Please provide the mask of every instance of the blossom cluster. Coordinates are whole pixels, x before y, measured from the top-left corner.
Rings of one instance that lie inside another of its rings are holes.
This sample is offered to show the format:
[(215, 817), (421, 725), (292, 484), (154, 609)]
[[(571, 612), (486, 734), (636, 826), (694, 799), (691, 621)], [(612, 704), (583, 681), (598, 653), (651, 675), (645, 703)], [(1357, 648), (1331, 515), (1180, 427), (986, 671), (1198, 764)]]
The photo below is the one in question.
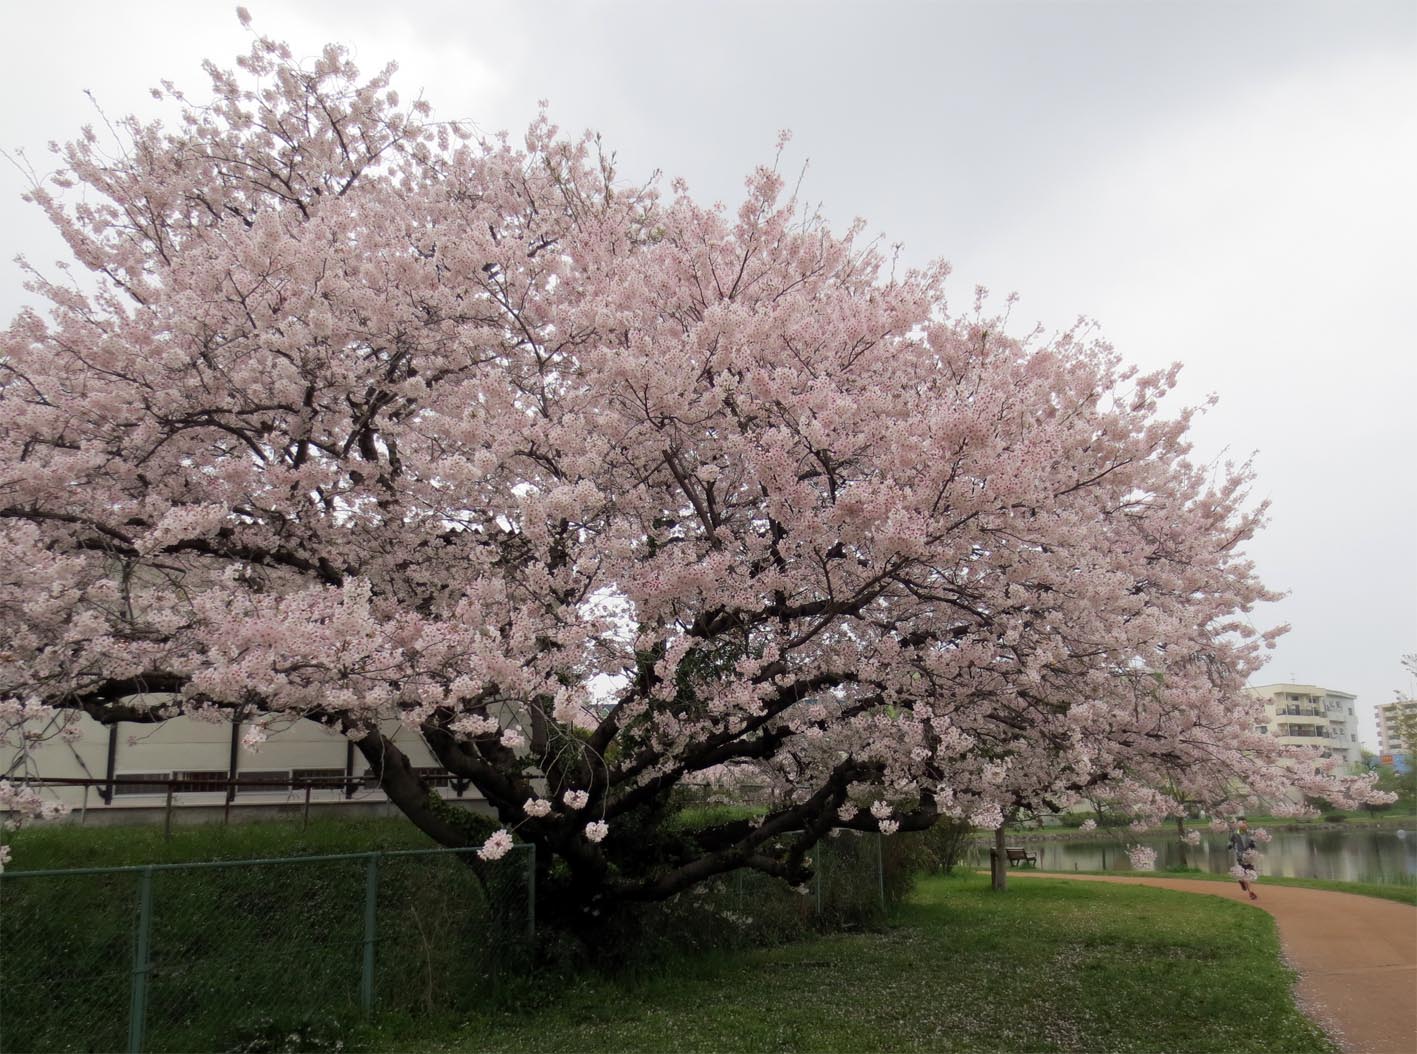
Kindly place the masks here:
[(495, 832), (487, 838), (482, 847), (478, 849), (477, 856), (484, 861), (495, 861), (505, 856), (513, 848), (513, 840), (511, 834), (505, 828)]
[[(1051, 336), (1017, 336), (981, 293), (971, 312), (951, 307), (944, 263), (899, 270), (858, 223), (840, 232), (808, 218), (774, 166), (753, 170), (737, 211), (695, 201), (682, 186), (627, 188), (594, 138), (566, 140), (544, 114), (521, 136), (472, 141), (455, 125), (430, 123), (426, 104), (399, 105), (388, 70), (366, 79), (338, 46), (304, 67), (286, 45), (258, 36), (234, 73), (213, 67), (210, 102), (172, 95), (179, 123), (117, 122), (125, 148), (111, 155), (87, 135), (59, 149), (60, 174), (30, 194), (93, 280), (73, 287), (29, 274), (47, 310), (21, 312), (0, 339), (0, 741), (24, 754), (55, 714), (137, 722), (180, 714), (246, 722), (252, 748), (273, 722), (309, 719), (356, 744), (396, 805), (426, 824), (427, 790), (397, 737), (419, 735), (449, 772), (474, 784), (505, 825), (477, 851), (487, 861), (511, 851), (512, 830), (626, 896), (670, 896), (705, 873), (694, 854), (762, 861), (761, 830), (921, 830), (942, 816), (996, 830), (1020, 807), (1044, 811), (1092, 800), (1144, 824), (1196, 802), (1215, 812), (1295, 790), (1342, 804), (1381, 799), (1371, 781), (1258, 733), (1244, 687), (1275, 639), (1245, 614), (1273, 596), (1243, 552), (1265, 517), (1248, 464), (1215, 471), (1187, 456), (1196, 408), (1173, 408), (1179, 370), (1136, 371), (1085, 324)], [(763, 815), (717, 823), (683, 860), (641, 861), (608, 831), (710, 772), (764, 804)], [(800, 856), (784, 843), (766, 867), (800, 880)]]
[(1155, 871), (1157, 856), (1157, 851), (1152, 847), (1140, 844), (1127, 847), (1127, 853), (1132, 871)]

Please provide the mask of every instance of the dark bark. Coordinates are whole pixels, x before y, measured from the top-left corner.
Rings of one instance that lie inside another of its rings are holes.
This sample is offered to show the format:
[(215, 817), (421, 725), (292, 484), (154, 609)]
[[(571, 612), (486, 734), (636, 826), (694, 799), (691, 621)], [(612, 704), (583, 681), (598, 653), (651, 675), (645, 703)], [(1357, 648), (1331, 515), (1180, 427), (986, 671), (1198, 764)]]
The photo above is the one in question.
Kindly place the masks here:
[[(535, 846), (537, 912), (543, 925), (590, 936), (628, 905), (664, 900), (710, 878), (747, 867), (797, 885), (813, 878), (806, 854), (835, 827), (874, 831), (878, 821), (866, 813), (844, 822), (838, 814), (852, 783), (878, 778), (879, 766), (843, 761), (809, 799), (773, 810), (759, 819), (730, 822), (694, 833), (676, 829), (668, 822), (676, 789), (688, 773), (732, 759), (771, 757), (789, 737), (789, 731), (765, 718), (731, 736), (722, 733), (690, 748), (690, 758), (660, 778), (634, 780), (639, 762), (629, 761), (629, 773), (591, 765), (592, 748), (558, 750), (559, 771), (545, 773), (491, 736), (467, 740), (449, 730), (452, 713), (434, 715), (421, 729), (431, 751), (445, 769), (476, 786), (506, 828), (515, 826), (517, 839)], [(306, 714), (344, 733), (363, 733), (354, 743), (389, 801), (434, 842), (448, 848), (479, 848), (494, 828), (487, 819), (445, 802), (416, 772), (408, 756), (386, 735), (333, 714)], [(139, 677), (96, 684), (66, 702), (104, 722), (158, 722), (171, 714), (163, 707), (134, 704), (133, 695), (180, 695), (187, 681), (182, 675), (155, 672)], [(558, 808), (545, 818), (529, 818), (522, 807), (528, 798), (553, 796), (562, 785), (591, 791), (591, 805), (575, 815)], [(771, 709), (786, 708), (841, 677), (828, 673), (805, 678), (780, 690)], [(916, 809), (897, 818), (902, 831), (924, 830), (937, 820), (933, 799), (923, 798)], [(603, 844), (585, 837), (585, 821), (603, 814), (611, 819), (611, 834)], [(485, 881), (497, 867), (467, 853), (467, 864)], [(262, 700), (252, 698), (243, 706), (229, 705), (233, 717), (262, 712)], [(876, 696), (868, 696), (847, 713), (879, 704)]]
[(1008, 865), (1006, 853), (1006, 838), (1005, 825), (1001, 824), (995, 831), (994, 846), (991, 853), (991, 883), (992, 889), (1003, 892), (1007, 889), (1007, 881)]
[(385, 794), (412, 823), (440, 845), (451, 848), (464, 848), (475, 844), (476, 827), (468, 822), (469, 817), (456, 807), (448, 805), (418, 776), (408, 758), (390, 739), (372, 730), (358, 740), (356, 744)]

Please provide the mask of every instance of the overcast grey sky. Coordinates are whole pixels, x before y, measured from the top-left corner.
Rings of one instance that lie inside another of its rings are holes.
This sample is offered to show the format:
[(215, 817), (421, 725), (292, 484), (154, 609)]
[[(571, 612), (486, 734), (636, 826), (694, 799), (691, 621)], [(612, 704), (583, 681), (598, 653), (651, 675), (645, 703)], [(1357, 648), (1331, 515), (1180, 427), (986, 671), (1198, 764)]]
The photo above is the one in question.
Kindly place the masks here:
[[(1354, 692), (1369, 706), (1411, 687), (1397, 660), (1417, 647), (1417, 12), (1413, 0), (1308, 2), (753, 2), (482, 2), (478, 0), (247, 0), (257, 29), (312, 55), (329, 39), (349, 44), (366, 72), (397, 59), (405, 98), (422, 90), (440, 117), (468, 118), (485, 131), (523, 128), (543, 97), (564, 129), (599, 128), (629, 176), (683, 176), (700, 197), (734, 203), (750, 167), (770, 158), (778, 128), (794, 130), (786, 166), (810, 165), (803, 190), (839, 226), (860, 215), (915, 262), (942, 256), (955, 265), (955, 301), (963, 308), (975, 283), (1022, 296), (1013, 318), (1057, 328), (1088, 314), (1127, 358), (1147, 368), (1183, 360), (1187, 398), (1222, 398), (1196, 434), (1201, 455), (1256, 456), (1260, 496), (1273, 499), (1271, 525), (1251, 549), (1268, 583), (1290, 596), (1256, 615), (1256, 625), (1293, 624), (1258, 682), (1293, 679)], [(146, 89), (165, 77), (200, 95), (203, 56), (227, 66), (247, 42), (227, 1), (68, 2), (7, 7), (0, 53), (0, 144), (45, 165), (44, 145), (95, 119), (83, 89), (91, 89), (109, 114), (154, 112)], [(11, 255), (49, 263), (63, 248), (19, 197), (24, 181), (8, 165), (0, 173), (0, 229), (4, 235), (0, 312), (7, 320), (25, 299)]]

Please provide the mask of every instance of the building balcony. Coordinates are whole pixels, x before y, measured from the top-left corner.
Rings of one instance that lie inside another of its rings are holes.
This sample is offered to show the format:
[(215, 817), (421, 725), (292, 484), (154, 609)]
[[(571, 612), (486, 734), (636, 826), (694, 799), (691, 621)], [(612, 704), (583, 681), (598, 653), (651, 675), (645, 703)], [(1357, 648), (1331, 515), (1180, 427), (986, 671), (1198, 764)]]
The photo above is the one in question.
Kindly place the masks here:
[(1320, 739), (1326, 740), (1330, 738), (1327, 728), (1319, 728), (1300, 726), (1279, 726), (1276, 731), (1276, 735), (1281, 738)]

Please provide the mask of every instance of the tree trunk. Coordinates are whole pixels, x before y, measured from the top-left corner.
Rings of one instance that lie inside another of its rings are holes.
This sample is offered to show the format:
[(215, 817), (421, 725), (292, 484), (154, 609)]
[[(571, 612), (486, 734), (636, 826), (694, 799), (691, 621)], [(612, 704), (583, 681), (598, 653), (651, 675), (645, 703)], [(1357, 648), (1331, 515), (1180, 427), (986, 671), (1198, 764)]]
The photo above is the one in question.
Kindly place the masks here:
[(991, 880), (992, 888), (997, 891), (1005, 891), (1007, 887), (1007, 874), (1008, 866), (1005, 845), (1006, 840), (1005, 825), (1001, 823), (995, 832), (995, 843), (991, 853)]

